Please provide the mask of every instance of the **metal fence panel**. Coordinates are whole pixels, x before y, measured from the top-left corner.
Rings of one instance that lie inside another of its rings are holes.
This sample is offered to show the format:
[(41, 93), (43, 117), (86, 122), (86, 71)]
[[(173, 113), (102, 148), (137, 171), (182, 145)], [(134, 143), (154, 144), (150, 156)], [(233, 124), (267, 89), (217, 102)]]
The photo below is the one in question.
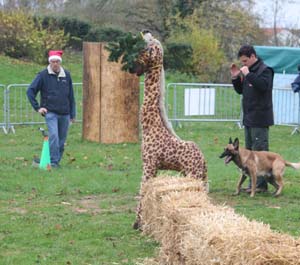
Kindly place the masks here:
[[(167, 85), (166, 98), (166, 107), (169, 120), (174, 122), (187, 121), (232, 121), (237, 122), (241, 127), (242, 119), (241, 101), (242, 97), (236, 93), (231, 84), (184, 83), (171, 83)], [(299, 131), (300, 121), (300, 93), (294, 93), (291, 89), (273, 88), (273, 99), (274, 121), (276, 125), (283, 125), (296, 126), (293, 132)]]
[(82, 122), (83, 118), (83, 84), (81, 83), (73, 83), (74, 95), (76, 103), (76, 121), (81, 122)]
[[(9, 128), (13, 130), (13, 126), (15, 125), (38, 124), (45, 123), (44, 119), (41, 115), (37, 114), (35, 110), (32, 107), (27, 97), (26, 93), (27, 87), (28, 89), (29, 84), (11, 84), (7, 86), (7, 101), (8, 112), (7, 121)], [(76, 120), (81, 122), (82, 118), (82, 83), (73, 83), (76, 103)], [(36, 96), (39, 98), (39, 95)]]
[(0, 128), (6, 133), (7, 133), (6, 126), (6, 114), (7, 110), (6, 101), (6, 89), (5, 85), (0, 84), (0, 103), (2, 106), (2, 108), (0, 108)]
[[(194, 83), (168, 83), (165, 95), (165, 100), (167, 115), (170, 121), (174, 122), (187, 121), (232, 121), (241, 126), (242, 115), (241, 106), (241, 96), (235, 92), (232, 85), (228, 84)], [(11, 84), (6, 87), (0, 84), (0, 101), (4, 107), (0, 109), (0, 125), (6, 134), (10, 130), (14, 131), (14, 125), (38, 124), (45, 123), (44, 119), (34, 111), (27, 98), (26, 91), (29, 84)], [(294, 132), (299, 131), (300, 119), (300, 93), (292, 93), (292, 90), (287, 89), (273, 88), (273, 100), (275, 124), (280, 125), (289, 125), (296, 126)], [(76, 121), (82, 121), (83, 109), (83, 91), (82, 83), (73, 83), (76, 103)], [(140, 83), (141, 90), (143, 90), (143, 83)], [(143, 94), (141, 92), (141, 101)]]
[(170, 121), (229, 121), (240, 122), (241, 116), (241, 96), (235, 92), (232, 85), (226, 84), (189, 83), (169, 83), (166, 92), (167, 113)]
[(293, 125), (298, 124), (300, 123), (299, 102), (299, 93), (295, 93), (290, 89), (274, 89), (273, 92), (273, 104), (274, 116), (275, 124), (280, 125)]

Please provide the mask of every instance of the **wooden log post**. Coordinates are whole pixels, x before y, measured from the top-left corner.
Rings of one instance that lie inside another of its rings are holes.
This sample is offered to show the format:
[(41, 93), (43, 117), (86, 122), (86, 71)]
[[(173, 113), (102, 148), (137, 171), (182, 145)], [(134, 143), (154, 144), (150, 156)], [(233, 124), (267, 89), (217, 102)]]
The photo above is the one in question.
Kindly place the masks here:
[(82, 135), (83, 139), (104, 143), (138, 142), (139, 128), (138, 114), (139, 110), (139, 80), (137, 76), (128, 73), (121, 70), (121, 64), (108, 61), (108, 52), (105, 48), (105, 43), (94, 43), (84, 42), (83, 47), (83, 119)]

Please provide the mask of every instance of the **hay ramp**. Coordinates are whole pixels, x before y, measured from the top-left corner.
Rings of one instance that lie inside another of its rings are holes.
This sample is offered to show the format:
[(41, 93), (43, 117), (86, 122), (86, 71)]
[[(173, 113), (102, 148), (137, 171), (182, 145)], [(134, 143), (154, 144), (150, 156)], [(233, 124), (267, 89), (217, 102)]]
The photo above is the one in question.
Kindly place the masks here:
[(230, 207), (213, 205), (202, 187), (201, 181), (187, 178), (162, 177), (149, 180), (142, 188), (142, 227), (145, 234), (153, 236), (161, 245), (159, 257), (159, 264), (170, 265), (254, 265), (300, 265), (300, 240), (288, 235), (272, 231), (268, 225), (254, 221), (249, 220), (243, 216), (236, 214)]

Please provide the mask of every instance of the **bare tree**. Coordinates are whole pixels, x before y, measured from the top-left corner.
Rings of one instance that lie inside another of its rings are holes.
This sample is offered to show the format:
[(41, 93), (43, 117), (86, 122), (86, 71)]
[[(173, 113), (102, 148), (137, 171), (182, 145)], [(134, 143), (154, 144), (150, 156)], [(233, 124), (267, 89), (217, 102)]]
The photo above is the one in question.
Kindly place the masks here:
[(274, 42), (275, 46), (279, 46), (280, 44), (280, 42), (278, 36), (279, 31), (278, 27), (278, 23), (282, 17), (283, 13), (283, 9), (284, 5), (294, 3), (296, 3), (295, 0), (274, 0), (273, 5), (273, 26)]
[(278, 46), (278, 36), (277, 32), (278, 34), (277, 24), (279, 9), (280, 3), (279, 5), (279, 0), (275, 0), (274, 4), (273, 13), (273, 26), (274, 38), (275, 46)]
[(64, 0), (0, 0), (0, 3), (3, 8), (10, 9), (23, 9), (35, 11), (48, 10), (53, 10), (62, 9), (64, 5)]
[(223, 1), (212, 0), (202, 4), (196, 12), (197, 16), (199, 19), (199, 27), (212, 30), (217, 37), (221, 40), (221, 48), (225, 51), (226, 55), (230, 60), (235, 59), (237, 50), (242, 44), (249, 43), (260, 43), (262, 32), (259, 28), (256, 16), (250, 12), (245, 12), (245, 10), (250, 10), (254, 2), (250, 1), (225, 0)]

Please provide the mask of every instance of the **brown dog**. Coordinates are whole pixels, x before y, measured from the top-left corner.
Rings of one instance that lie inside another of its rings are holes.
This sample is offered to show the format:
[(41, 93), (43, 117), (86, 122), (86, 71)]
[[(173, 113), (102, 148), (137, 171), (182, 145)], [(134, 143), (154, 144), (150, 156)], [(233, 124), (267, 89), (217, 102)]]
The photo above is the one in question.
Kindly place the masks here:
[(251, 179), (251, 192), (250, 196), (254, 197), (255, 194), (257, 177), (262, 176), (266, 177), (266, 180), (275, 187), (276, 191), (274, 192), (274, 196), (279, 196), (283, 188), (283, 177), (285, 166), (291, 167), (295, 169), (300, 169), (300, 163), (292, 163), (284, 160), (279, 154), (271, 152), (263, 151), (252, 151), (239, 147), (239, 141), (237, 137), (233, 143), (230, 137), (229, 142), (224, 151), (220, 156), (220, 158), (225, 158), (225, 165), (232, 161), (242, 170), (242, 173), (238, 183), (235, 195), (237, 195), (240, 193), (241, 187), (246, 178), (247, 174)]

